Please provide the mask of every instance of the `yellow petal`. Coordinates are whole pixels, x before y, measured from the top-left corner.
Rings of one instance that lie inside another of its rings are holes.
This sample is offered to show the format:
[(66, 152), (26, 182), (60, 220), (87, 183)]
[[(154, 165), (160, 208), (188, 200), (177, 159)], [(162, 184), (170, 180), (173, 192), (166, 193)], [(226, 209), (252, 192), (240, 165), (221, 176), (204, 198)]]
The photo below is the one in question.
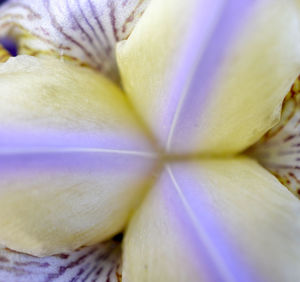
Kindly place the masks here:
[(178, 153), (229, 154), (239, 152), (259, 139), (279, 119), (281, 103), (290, 86), (300, 71), (300, 43), (295, 39), (300, 37), (299, 19), (300, 15), (294, 0), (233, 1), (175, 0), (153, 0), (128, 40), (121, 42), (116, 50), (123, 83), (132, 102), (161, 141), (161, 145), (169, 151)]
[(6, 49), (0, 44), (0, 60), (1, 64), (3, 62), (5, 62), (9, 59), (10, 55)]
[(123, 229), (131, 212), (139, 202), (144, 193), (153, 165), (153, 155), (144, 131), (131, 113), (130, 108), (123, 93), (109, 81), (95, 72), (53, 59), (42, 59), (26, 56), (19, 56), (9, 60), (0, 66), (0, 243), (12, 249), (36, 255), (47, 255), (75, 249), (83, 245), (89, 245), (108, 238)]
[(125, 282), (154, 281), (172, 282), (201, 281), (299, 281), (300, 277), (299, 263), (300, 257), (300, 224), (298, 219), (300, 210), (300, 202), (268, 172), (254, 161), (246, 158), (222, 160), (207, 160), (174, 164), (169, 165), (159, 179), (155, 188), (150, 193), (131, 221), (125, 239), (123, 269), (123, 277)]

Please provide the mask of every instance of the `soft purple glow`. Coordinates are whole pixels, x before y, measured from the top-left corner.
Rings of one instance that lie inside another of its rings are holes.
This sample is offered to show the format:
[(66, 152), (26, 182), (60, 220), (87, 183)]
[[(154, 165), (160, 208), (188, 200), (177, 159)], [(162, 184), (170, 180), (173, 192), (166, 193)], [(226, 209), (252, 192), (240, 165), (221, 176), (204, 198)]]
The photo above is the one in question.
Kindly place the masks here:
[(226, 224), (221, 217), (216, 217), (212, 211), (214, 204), (208, 196), (203, 188), (194, 178), (192, 174), (181, 165), (171, 165), (166, 172), (168, 180), (164, 187), (166, 195), (172, 199), (169, 202), (169, 207), (173, 210), (174, 216), (177, 220), (180, 227), (178, 231), (191, 248), (190, 251), (194, 253), (198, 258), (199, 262), (204, 264), (211, 281), (249, 281), (262, 281), (242, 261), (242, 257), (231, 238), (227, 237), (224, 231), (224, 226), (226, 229)]
[[(8, 184), (16, 183), (17, 189), (30, 189), (30, 183), (33, 184), (39, 180), (41, 189), (51, 189), (52, 183), (47, 182), (52, 178), (61, 182), (63, 188), (67, 187), (69, 182), (75, 181), (77, 177), (83, 181), (91, 183), (91, 187), (98, 189), (97, 181), (102, 181), (103, 175), (108, 177), (114, 178), (121, 175), (135, 179), (134, 175), (138, 173), (139, 177), (144, 174), (146, 180), (153, 166), (153, 162), (146, 157), (142, 157), (138, 155), (125, 154), (110, 152), (78, 152), (74, 151), (66, 152), (43, 152), (19, 154), (21, 153), (0, 154), (0, 190), (5, 190)], [(53, 184), (56, 189), (60, 189), (59, 185)], [(24, 182), (24, 187), (17, 184)]]
[[(171, 89), (172, 97), (180, 95), (183, 103), (175, 105), (179, 116), (173, 115), (173, 129), (171, 126), (166, 146), (169, 151), (178, 150), (189, 153), (194, 148), (186, 148), (186, 138), (192, 138), (192, 134), (195, 130), (199, 130), (195, 122), (201, 110), (209, 96), (210, 90), (215, 77), (218, 72), (220, 66), (225, 59), (227, 50), (234, 42), (234, 37), (243, 24), (248, 11), (254, 6), (255, 2), (250, 0), (245, 1), (233, 0), (227, 1), (211, 1), (207, 6), (206, 17), (202, 26), (199, 21), (199, 17), (195, 16), (195, 19), (189, 30), (190, 35), (185, 43), (185, 48), (182, 53), (181, 63), (174, 77), (174, 83)], [(200, 28), (205, 25), (204, 31)], [(203, 49), (202, 53), (198, 52)], [(201, 10), (198, 11), (204, 14)]]
[(66, 129), (54, 129), (30, 128), (30, 130), (21, 129), (17, 127), (5, 128), (0, 129), (0, 154), (2, 152), (15, 150), (22, 151), (22, 150), (26, 151), (43, 149), (54, 150), (67, 150), (71, 148), (76, 148), (79, 150), (96, 150), (104, 150), (127, 151), (145, 153), (151, 154), (153, 151), (150, 144), (142, 135), (132, 134), (131, 135), (123, 133), (106, 130), (100, 130), (95, 132), (82, 130), (77, 132)]

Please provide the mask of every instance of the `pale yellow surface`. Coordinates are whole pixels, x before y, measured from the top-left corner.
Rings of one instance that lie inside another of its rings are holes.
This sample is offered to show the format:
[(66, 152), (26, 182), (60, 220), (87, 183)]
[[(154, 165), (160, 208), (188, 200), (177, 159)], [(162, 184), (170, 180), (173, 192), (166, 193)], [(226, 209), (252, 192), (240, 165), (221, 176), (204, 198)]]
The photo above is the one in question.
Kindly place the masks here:
[[(256, 141), (271, 127), (279, 120), (280, 108), (283, 99), (300, 70), (300, 42), (296, 39), (300, 37), (299, 10), (294, 0), (265, 0), (253, 2), (250, 12), (244, 16), (235, 38), (231, 40), (226, 56), (215, 72), (214, 87), (208, 92), (198, 113), (193, 119), (193, 124), (197, 125), (190, 135), (180, 133), (184, 125), (184, 121), (179, 122), (173, 138), (170, 143), (170, 151), (181, 153), (199, 152), (209, 154), (231, 154), (241, 151)], [(141, 115), (160, 139), (162, 146), (167, 144), (170, 133), (168, 126), (170, 115), (170, 110), (167, 105), (175, 98), (171, 96), (171, 88), (183, 63), (189, 56), (185, 45), (196, 16), (198, 26), (205, 26), (205, 37), (203, 41), (203, 49), (199, 49), (199, 61), (201, 61), (205, 45), (214, 28), (214, 23), (209, 24), (201, 23), (201, 17), (205, 18), (210, 9), (205, 8), (207, 1), (190, 0), (186, 1), (176, 0), (153, 0), (128, 40), (120, 43), (117, 50), (118, 61), (124, 86), (131, 100)], [(196, 4), (204, 6), (202, 15), (196, 8)], [(188, 88), (189, 81), (183, 81)], [(197, 95), (196, 92), (188, 95)], [(181, 96), (185, 95), (184, 90)]]
[[(0, 66), (0, 121), (1, 125), (0, 172), (0, 243), (12, 249), (40, 256), (63, 252), (104, 240), (121, 231), (127, 222), (129, 216), (141, 199), (145, 191), (152, 168), (152, 160), (144, 155), (129, 151), (136, 148), (138, 152), (149, 149), (143, 130), (132, 115), (122, 92), (107, 80), (90, 70), (73, 66), (55, 59), (39, 59), (27, 56), (19, 56)], [(106, 145), (106, 138), (116, 141)], [(48, 133), (51, 140), (44, 138)], [(72, 145), (65, 140), (72, 141)]]
[[(79, 134), (87, 138), (103, 140), (108, 137), (117, 137), (120, 142), (127, 140), (136, 145), (133, 149), (147, 149), (146, 135), (133, 112), (123, 92), (116, 86), (102, 75), (87, 68), (78, 67), (62, 60), (47, 58), (39, 58), (24, 55), (13, 58), (0, 65), (0, 119), (2, 129), (15, 127), (33, 134), (40, 132), (60, 131), (61, 135), (74, 134)], [(114, 145), (118, 145), (118, 141)]]
[[(123, 278), (124, 282), (157, 281), (167, 282), (204, 281), (215, 281), (206, 265), (207, 261), (213, 261), (216, 270), (221, 276), (223, 281), (243, 281), (243, 273), (251, 281), (299, 281), (300, 277), (299, 263), (300, 259), (299, 238), (300, 226), (299, 217), (300, 203), (278, 180), (254, 161), (246, 158), (222, 160), (206, 160), (169, 165), (130, 223), (125, 239), (124, 247)], [(198, 248), (201, 243), (205, 246), (205, 253)], [(211, 232), (211, 227), (216, 225), (218, 232)], [(227, 256), (221, 253), (224, 249), (228, 249)], [(183, 182), (191, 184), (184, 186)]]

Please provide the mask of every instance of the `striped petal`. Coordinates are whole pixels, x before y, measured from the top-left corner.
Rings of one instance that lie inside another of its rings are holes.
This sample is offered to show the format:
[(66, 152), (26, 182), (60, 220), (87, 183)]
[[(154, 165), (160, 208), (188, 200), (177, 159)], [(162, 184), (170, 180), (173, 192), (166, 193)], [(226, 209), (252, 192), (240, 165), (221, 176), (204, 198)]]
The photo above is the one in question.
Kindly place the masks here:
[(83, 245), (94, 244), (111, 236), (123, 229), (130, 214), (142, 197), (152, 171), (155, 154), (151, 153), (151, 147), (147, 140), (147, 134), (139, 124), (132, 113), (123, 93), (109, 81), (93, 71), (62, 62), (56, 59), (40, 59), (23, 55), (13, 58), (0, 66), (0, 243), (12, 249), (36, 255), (47, 255), (75, 249)]
[(51, 282), (53, 281), (58, 282), (73, 281), (90, 282), (94, 281), (103, 282), (107, 281), (116, 282), (120, 281), (121, 277), (120, 271), (121, 257), (120, 242), (109, 241), (104, 243), (89, 247), (85, 247), (72, 252), (59, 254), (54, 256), (39, 258), (24, 254), (15, 252), (4, 248), (0, 248), (0, 277), (1, 281), (12, 282), (27, 282), (40, 281)]
[(51, 0), (42, 1), (40, 0), (10, 0), (0, 8), (0, 35), (8, 34), (18, 38), (20, 54), (41, 55), (52, 55), (75, 61), (81, 64), (87, 65), (99, 70), (106, 75), (114, 80), (118, 80), (118, 73), (115, 61), (115, 46), (116, 42), (127, 38), (146, 7), (149, 0), (107, 0), (103, 1), (89, 0), (65, 0), (61, 1)]
[(284, 97), (300, 70), (300, 42), (294, 39), (300, 37), (299, 21), (300, 17), (299, 8), (294, 0), (281, 0), (277, 1), (267, 0), (258, 1), (222, 0), (190, 0), (186, 1), (176, 0), (153, 0), (127, 41), (120, 43), (117, 49), (117, 56), (123, 83), (133, 103), (161, 141), (161, 146), (174, 153), (231, 154), (241, 151), (259, 139), (279, 119), (280, 107)]
[(300, 198), (300, 79), (299, 76), (284, 101), (282, 112), (281, 121), (276, 126), (266, 133), (260, 141), (248, 150), (249, 154), (259, 160), (261, 164), (269, 170), (293, 193)]
[(209, 160), (172, 164), (167, 167), (157, 183), (131, 221), (125, 238), (123, 264), (123, 282), (156, 281), (170, 282), (201, 281), (240, 281), (247, 282), (282, 281), (291, 282), (300, 280), (300, 271), (299, 267), (300, 255), (300, 225), (299, 220), (300, 202), (280, 184), (276, 178), (254, 161), (246, 158), (221, 160)]

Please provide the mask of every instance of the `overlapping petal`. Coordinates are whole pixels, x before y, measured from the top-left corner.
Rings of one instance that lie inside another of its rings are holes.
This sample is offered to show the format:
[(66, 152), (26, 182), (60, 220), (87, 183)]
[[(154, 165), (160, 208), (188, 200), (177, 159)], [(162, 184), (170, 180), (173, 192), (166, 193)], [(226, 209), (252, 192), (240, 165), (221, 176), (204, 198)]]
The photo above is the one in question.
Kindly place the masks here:
[(124, 249), (123, 276), (125, 282), (146, 281), (287, 281), (298, 281), (300, 277), (299, 265), (300, 255), (299, 245), (300, 241), (299, 235), (300, 227), (298, 218), (300, 209), (300, 202), (282, 186), (275, 177), (270, 174), (254, 161), (246, 158), (219, 160), (204, 160), (192, 162), (170, 164), (166, 168), (155, 187), (150, 193), (130, 223), (125, 239)]
[(116, 42), (127, 38), (138, 20), (143, 13), (149, 1), (147, 0), (124, 0), (120, 1), (112, 0), (99, 1), (91, 0), (64, 0), (62, 1), (50, 0), (43, 1), (39, 0), (10, 0), (1, 7), (0, 12), (0, 23), (1, 35), (8, 34), (18, 38), (19, 48), (20, 54), (41, 55), (51, 55), (77, 61), (81, 64), (86, 64), (101, 71), (109, 77), (117, 81), (118, 79), (118, 72), (115, 60), (115, 46)]
[[(262, 1), (153, 0), (131, 36), (118, 46), (118, 58), (124, 85), (131, 103), (120, 89), (94, 71), (71, 64), (70, 59), (99, 70), (117, 81), (118, 72), (115, 62), (114, 48), (116, 43), (128, 37), (147, 4), (147, 0), (119, 1), (69, 0), (58, 2), (53, 0), (39, 1), (10, 0), (0, 11), (0, 26), (5, 33), (18, 38), (20, 52), (38, 56), (55, 55), (61, 59), (39, 58), (24, 56), (13, 57), (0, 67), (0, 243), (12, 249), (40, 256), (65, 252), (106, 240), (122, 230), (152, 184), (162, 160), (166, 162), (163, 172), (129, 225), (124, 246), (124, 281), (300, 281), (299, 221), (300, 204), (275, 178), (254, 161), (247, 158), (190, 160), (190, 154), (219, 155), (235, 154), (249, 146), (278, 121), (282, 99), (300, 69), (300, 44), (296, 39), (300, 36), (299, 7), (296, 0)], [(0, 250), (0, 276), (13, 281), (19, 275), (26, 279), (67, 280), (116, 279), (120, 250), (113, 242), (95, 247), (87, 247), (71, 254), (41, 258), (13, 253), (4, 248)], [(152, 137), (136, 116), (136, 110), (154, 133), (164, 151), (158, 158)], [(0, 61), (6, 61), (9, 55), (0, 47)]]
[(300, 197), (300, 164), (299, 166), (300, 158), (300, 79), (298, 78), (292, 86), (290, 91), (286, 97), (283, 105), (281, 119), (278, 124), (264, 135), (260, 141), (249, 149), (248, 153), (257, 159), (268, 169), (293, 193), (298, 197)]
[(0, 277), (1, 281), (12, 282), (32, 282), (34, 281), (47, 282), (56, 281), (54, 282), (77, 281), (85, 282), (98, 281), (107, 281), (116, 282), (121, 280), (121, 258), (120, 243), (112, 241), (108, 241), (91, 247), (85, 247), (69, 253), (63, 253), (50, 257), (39, 258), (28, 255), (22, 254), (3, 248), (0, 249)]
[(137, 121), (130, 108), (123, 93), (109, 81), (93, 71), (62, 62), (56, 59), (40, 59), (27, 56), (17, 56), (0, 65), (0, 205), (0, 243), (12, 249), (38, 255), (47, 255), (75, 249), (83, 245), (93, 244), (110, 237), (124, 228), (129, 216), (141, 199), (153, 172), (155, 156), (147, 139), (147, 133)]
[(279, 120), (280, 107), (284, 97), (300, 70), (300, 42), (294, 39), (300, 36), (299, 19), (299, 8), (294, 0), (285, 1), (281, 0), (247, 1), (232, 0), (228, 1), (216, 0), (212, 1), (198, 0), (181, 1), (177, 0), (153, 0), (130, 36), (125, 42), (121, 42), (117, 49), (117, 56), (124, 86), (134, 105), (159, 138), (162, 146), (170, 152), (176, 153), (229, 154), (239, 152), (256, 141)]

